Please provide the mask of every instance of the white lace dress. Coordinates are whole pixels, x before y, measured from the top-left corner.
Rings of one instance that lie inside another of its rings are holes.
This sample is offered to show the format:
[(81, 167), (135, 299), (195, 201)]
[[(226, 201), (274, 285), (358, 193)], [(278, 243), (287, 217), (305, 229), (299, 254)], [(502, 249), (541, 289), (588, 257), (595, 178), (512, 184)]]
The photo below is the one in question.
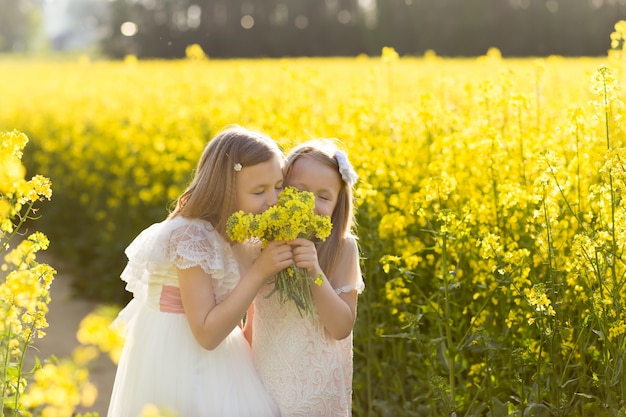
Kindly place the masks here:
[(237, 251), (244, 249), (229, 246), (208, 222), (177, 217), (151, 226), (142, 232), (125, 251), (130, 261), (121, 275), (129, 291), (133, 292), (134, 298), (121, 312), (113, 326), (122, 326), (127, 338), (118, 367), (107, 417), (138, 417), (146, 405), (151, 404), (163, 409), (172, 410), (180, 417), (201, 417), (226, 416), (253, 417), (264, 416), (271, 417), (279, 415), (277, 407), (262, 384), (255, 370), (249, 346), (239, 327), (235, 328), (216, 349), (209, 351), (201, 347), (193, 337), (180, 301), (176, 268), (187, 268), (198, 265), (211, 276), (216, 302), (222, 302), (238, 283), (240, 276), (240, 265)]
[[(266, 299), (272, 288), (272, 284), (268, 284), (255, 298), (252, 328), (252, 348), (255, 364), (263, 382), (278, 405), (283, 417), (337, 417), (351, 416), (353, 360), (352, 341), (352, 333), (345, 339), (337, 341), (328, 336), (324, 328), (307, 316), (301, 317), (293, 302), (281, 304), (276, 293)], [(361, 294), (365, 285), (357, 262), (358, 280), (352, 288), (336, 289), (338, 293), (355, 289)]]

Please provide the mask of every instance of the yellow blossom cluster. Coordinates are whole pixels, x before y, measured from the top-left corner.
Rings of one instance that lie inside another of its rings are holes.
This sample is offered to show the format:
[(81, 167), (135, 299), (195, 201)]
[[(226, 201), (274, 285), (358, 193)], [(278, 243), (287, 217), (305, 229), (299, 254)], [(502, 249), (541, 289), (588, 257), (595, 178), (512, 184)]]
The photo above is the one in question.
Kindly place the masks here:
[(264, 245), (271, 241), (281, 240), (288, 241), (301, 237), (310, 238), (314, 237), (323, 241), (330, 235), (332, 225), (329, 217), (315, 214), (315, 201), (313, 193), (301, 191), (294, 187), (286, 187), (279, 195), (278, 202), (262, 213), (258, 214), (245, 213), (240, 210), (229, 217), (227, 225), (227, 232), (232, 241), (243, 242), (255, 238), (260, 239)]
[(0, 132), (0, 245), (2, 254), (0, 288), (0, 373), (3, 377), (0, 381), (0, 405), (3, 410), (17, 410), (26, 415), (31, 415), (29, 411), (44, 403), (33, 404), (28, 398), (42, 397), (43, 392), (37, 393), (37, 383), (43, 383), (48, 400), (65, 410), (59, 413), (47, 408), (41, 410), (41, 416), (70, 416), (73, 410), (72, 403), (66, 401), (67, 397), (56, 390), (69, 381), (49, 376), (55, 365), (45, 365), (41, 368), (35, 367), (35, 384), (28, 386), (29, 380), (23, 371), (25, 351), (32, 345), (34, 339), (43, 337), (48, 326), (46, 319), (50, 297), (50, 286), (56, 271), (47, 264), (38, 263), (36, 257), (37, 252), (48, 249), (49, 239), (42, 232), (34, 232), (25, 238), (18, 234), (25, 223), (33, 220), (34, 203), (51, 197), (50, 180), (37, 174), (30, 180), (25, 180), (26, 171), (21, 161), (28, 138), (21, 131)]
[[(332, 228), (330, 217), (315, 214), (315, 199), (313, 193), (306, 191), (301, 191), (294, 187), (286, 187), (279, 195), (278, 202), (260, 214), (246, 213), (239, 211), (231, 215), (227, 222), (227, 234), (233, 241), (244, 242), (255, 239), (259, 240), (263, 248), (269, 241), (289, 241), (300, 237), (324, 241), (330, 235)], [(296, 305), (299, 312), (314, 316), (314, 309), (309, 287), (309, 283), (313, 282), (317, 285), (322, 285), (323, 281), (321, 276), (309, 277), (307, 272), (292, 265), (286, 270), (281, 271), (276, 277), (274, 290), (278, 292), (281, 301), (292, 300)]]
[[(119, 307), (111, 305), (104, 305), (99, 307), (81, 320), (77, 334), (78, 341), (85, 347), (96, 347), (100, 351), (108, 354), (112, 361), (117, 364), (119, 360), (123, 346), (123, 337), (117, 332), (111, 329), (110, 325), (116, 317), (119, 312)], [(93, 359), (88, 357), (86, 360), (76, 361), (82, 363), (89, 363)]]
[[(395, 278), (388, 281), (385, 284), (386, 297), (389, 302), (390, 300), (391, 305), (396, 306), (411, 303), (410, 290), (406, 286), (405, 282), (399, 278)], [(397, 307), (392, 310), (393, 315), (398, 313)]]
[(38, 174), (29, 180), (25, 180), (26, 171), (21, 161), (23, 149), (28, 141), (26, 134), (16, 131), (11, 132), (0, 132), (0, 233), (4, 235), (13, 232), (15, 227), (13, 219), (21, 213), (23, 207), (45, 198), (50, 199), (51, 195), (50, 180)]
[(609, 336), (608, 334), (609, 339), (614, 340), (625, 333), (626, 333), (626, 324), (623, 319), (618, 321), (609, 328)]
[(41, 359), (37, 357), (33, 370), (26, 374), (24, 361), (26, 350), (31, 348), (34, 339), (44, 337), (44, 331), (48, 326), (46, 319), (50, 297), (50, 288), (56, 271), (50, 266), (37, 261), (37, 252), (48, 249), (49, 241), (46, 235), (36, 231), (23, 238), (19, 232), (26, 222), (33, 222), (34, 202), (51, 198), (51, 185), (49, 179), (38, 174), (30, 180), (25, 180), (26, 171), (21, 162), (24, 147), (28, 141), (26, 135), (17, 131), (0, 133), (0, 242), (3, 257), (0, 269), (2, 276), (0, 283), (0, 352), (1, 364), (0, 405), (4, 414), (7, 410), (14, 410), (17, 415), (51, 417), (71, 417), (78, 405), (92, 406), (98, 391), (88, 380), (88, 372), (85, 367), (94, 357), (94, 353), (89, 353), (86, 348), (77, 348), (73, 358), (60, 360), (50, 359), (41, 364)]
[(193, 45), (188, 45), (185, 49), (185, 57), (189, 60), (204, 60), (208, 59), (207, 55), (199, 44), (191, 44)]
[(72, 416), (77, 406), (91, 407), (96, 399), (97, 391), (96, 387), (88, 381), (88, 374), (87, 370), (77, 365), (72, 361), (66, 359), (56, 363), (47, 363), (35, 372), (32, 385), (22, 398), (23, 405), (29, 409), (38, 410), (36, 415), (43, 417), (67, 417)]
[(540, 314), (552, 316), (556, 315), (555, 311), (551, 304), (551, 301), (546, 294), (545, 289), (540, 286), (532, 286), (534, 287), (525, 290), (525, 295), (528, 299), (528, 303), (533, 307), (534, 307), (535, 311), (540, 313)]

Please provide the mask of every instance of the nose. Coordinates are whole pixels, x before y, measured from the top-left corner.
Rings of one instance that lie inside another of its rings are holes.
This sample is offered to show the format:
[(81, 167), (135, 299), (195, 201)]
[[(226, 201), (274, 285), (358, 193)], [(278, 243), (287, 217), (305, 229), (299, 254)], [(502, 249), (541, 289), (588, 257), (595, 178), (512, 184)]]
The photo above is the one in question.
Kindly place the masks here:
[(319, 198), (316, 198), (315, 201), (314, 214), (316, 215), (320, 215), (320, 205)]
[(271, 206), (275, 205), (278, 201), (278, 196), (280, 192), (280, 190), (275, 189), (274, 191), (269, 193), (267, 201), (267, 205), (270, 206)]

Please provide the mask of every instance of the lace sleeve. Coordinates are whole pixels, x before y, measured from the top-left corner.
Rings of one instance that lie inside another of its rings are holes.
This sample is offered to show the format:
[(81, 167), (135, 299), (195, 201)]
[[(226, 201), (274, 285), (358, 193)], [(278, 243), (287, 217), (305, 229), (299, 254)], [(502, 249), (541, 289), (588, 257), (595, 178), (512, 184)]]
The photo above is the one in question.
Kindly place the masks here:
[(230, 250), (228, 245), (210, 223), (202, 220), (177, 217), (151, 226), (140, 234), (129, 246), (125, 252), (129, 259), (128, 263), (121, 276), (122, 280), (126, 282), (126, 289), (133, 293), (134, 297), (146, 298), (149, 283), (159, 284), (165, 275), (171, 273), (172, 266), (183, 269), (199, 266), (214, 280), (214, 289), (218, 298), (227, 293), (237, 282), (239, 278), (239, 272), (237, 263), (232, 256), (229, 256)]
[(186, 269), (196, 266), (200, 266), (205, 272), (215, 276), (215, 272), (222, 273), (226, 268), (226, 261), (224, 256), (223, 247), (224, 243), (218, 233), (213, 229), (207, 229), (204, 225), (191, 223), (180, 227), (174, 230), (169, 241), (168, 253), (171, 261), (177, 268)]

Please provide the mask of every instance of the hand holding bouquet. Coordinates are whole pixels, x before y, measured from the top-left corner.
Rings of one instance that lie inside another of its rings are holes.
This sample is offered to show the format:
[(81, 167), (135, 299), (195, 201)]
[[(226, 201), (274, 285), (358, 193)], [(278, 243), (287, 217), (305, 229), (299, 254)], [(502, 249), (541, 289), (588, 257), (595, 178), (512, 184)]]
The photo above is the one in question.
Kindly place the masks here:
[[(315, 215), (315, 199), (312, 193), (305, 191), (300, 191), (293, 187), (287, 187), (280, 193), (278, 203), (261, 214), (252, 214), (239, 211), (230, 216), (227, 223), (227, 233), (231, 240), (238, 242), (242, 242), (252, 239), (260, 239), (263, 248), (268, 242), (279, 240), (289, 241), (298, 238), (312, 239), (314, 237), (323, 241), (329, 236), (332, 228), (330, 216)], [(305, 269), (297, 268), (295, 264), (278, 273), (274, 282), (274, 288), (270, 295), (278, 291), (281, 304), (288, 300), (294, 301), (301, 315), (305, 312), (314, 318), (313, 303), (309, 283), (314, 282), (319, 286), (323, 282), (320, 276), (310, 277)]]

